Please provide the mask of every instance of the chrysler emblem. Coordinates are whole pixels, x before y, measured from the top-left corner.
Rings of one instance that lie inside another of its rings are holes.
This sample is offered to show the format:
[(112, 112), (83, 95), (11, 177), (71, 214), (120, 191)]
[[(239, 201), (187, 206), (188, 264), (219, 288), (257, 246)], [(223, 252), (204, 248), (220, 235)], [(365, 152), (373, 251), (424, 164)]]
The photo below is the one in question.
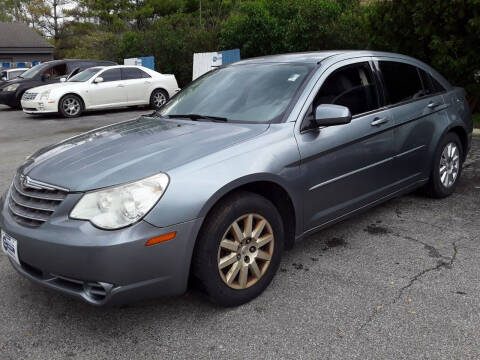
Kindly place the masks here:
[(41, 184), (29, 178), (28, 176), (21, 174), (19, 179), (21, 184), (24, 188), (31, 188), (39, 190), (46, 189), (48, 189), (48, 187), (41, 186)]
[(28, 181), (26, 176), (22, 174), (21, 174), (19, 179), (22, 186), (24, 187), (28, 187)]
[(45, 190), (54, 191), (58, 190), (66, 192), (70, 191), (69, 190), (58, 186), (49, 184), (39, 181), (32, 179), (28, 176), (20, 173), (19, 178), (19, 182), (22, 186), (24, 188), (29, 188), (39, 190)]

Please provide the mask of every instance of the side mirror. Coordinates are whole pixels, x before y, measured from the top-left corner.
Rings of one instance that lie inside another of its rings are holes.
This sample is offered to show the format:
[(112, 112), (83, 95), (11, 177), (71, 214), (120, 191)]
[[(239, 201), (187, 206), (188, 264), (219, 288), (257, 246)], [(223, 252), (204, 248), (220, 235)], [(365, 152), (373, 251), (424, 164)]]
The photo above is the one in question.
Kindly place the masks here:
[(51, 79), (51, 75), (49, 74), (43, 74), (41, 78), (42, 81), (47, 81)]
[(64, 77), (62, 77), (61, 79), (60, 77), (60, 82), (65, 82), (68, 80)]
[(6, 81), (8, 79), (6, 77), (2, 77), (1, 80)]
[(94, 79), (94, 83), (100, 83), (104, 81), (103, 77), (99, 77), (101, 76), (97, 77)]
[(347, 107), (338, 105), (330, 104), (320, 104), (315, 110), (315, 122), (317, 126), (332, 126), (345, 124), (350, 123), (352, 118), (350, 110)]

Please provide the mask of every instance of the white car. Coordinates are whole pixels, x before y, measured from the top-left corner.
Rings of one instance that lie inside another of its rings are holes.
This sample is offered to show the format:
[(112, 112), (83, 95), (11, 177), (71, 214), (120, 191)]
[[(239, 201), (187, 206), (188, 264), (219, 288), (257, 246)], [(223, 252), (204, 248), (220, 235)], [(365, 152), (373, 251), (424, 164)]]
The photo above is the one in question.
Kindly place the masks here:
[(25, 92), (22, 98), (21, 103), (24, 113), (31, 114), (58, 113), (68, 118), (77, 117), (87, 110), (115, 108), (127, 106), (148, 105), (155, 109), (159, 108), (171, 97), (180, 90), (174, 75), (161, 74), (148, 68), (137, 66), (118, 66), (93, 67), (85, 70), (67, 80), (62, 79), (62, 82), (33, 88)]
[(28, 68), (16, 68), (14, 69), (9, 69), (1, 70), (0, 73), (0, 81), (8, 81), (13, 79), (24, 73), (24, 72), (28, 70)]

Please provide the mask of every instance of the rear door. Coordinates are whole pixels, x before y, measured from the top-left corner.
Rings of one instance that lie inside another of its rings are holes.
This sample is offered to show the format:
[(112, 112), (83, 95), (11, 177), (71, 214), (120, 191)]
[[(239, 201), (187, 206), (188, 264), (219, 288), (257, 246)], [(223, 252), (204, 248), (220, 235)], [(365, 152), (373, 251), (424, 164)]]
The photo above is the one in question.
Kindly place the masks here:
[(133, 105), (134, 104), (144, 104), (149, 102), (149, 95), (148, 91), (151, 85), (151, 77), (143, 71), (137, 68), (133, 67), (125, 67), (121, 68), (122, 74), (122, 78), (126, 88), (128, 103)]
[(375, 63), (381, 73), (383, 81), (387, 104), (392, 113), (395, 125), (394, 136), (394, 151), (395, 155), (394, 164), (394, 174), (398, 188), (428, 178), (430, 165), (428, 155), (432, 140), (439, 137), (435, 132), (444, 127), (439, 125), (448, 121), (446, 112), (446, 108), (442, 94), (444, 92), (442, 86), (436, 88), (432, 81), (431, 75), (427, 71), (407, 62), (395, 61), (390, 58), (377, 58)]
[[(301, 166), (302, 178), (307, 180), (304, 185), (304, 222), (306, 231), (333, 221), (388, 194), (393, 180), (392, 174), (393, 146), (393, 120), (389, 110), (383, 107), (376, 78), (372, 70), (370, 57), (344, 61), (334, 64), (322, 74), (307, 102), (308, 108), (301, 128), (296, 135), (301, 157)], [(305, 125), (313, 115), (313, 111), (319, 104), (336, 104), (348, 107), (353, 115), (351, 123), (343, 125), (308, 129)]]
[(92, 82), (89, 87), (88, 96), (90, 107), (100, 108), (105, 107), (110, 107), (123, 106), (127, 105), (127, 95), (126, 88), (122, 79), (120, 68), (112, 68), (114, 69), (109, 69), (102, 72), (94, 77), (102, 77), (104, 82), (96, 83)]

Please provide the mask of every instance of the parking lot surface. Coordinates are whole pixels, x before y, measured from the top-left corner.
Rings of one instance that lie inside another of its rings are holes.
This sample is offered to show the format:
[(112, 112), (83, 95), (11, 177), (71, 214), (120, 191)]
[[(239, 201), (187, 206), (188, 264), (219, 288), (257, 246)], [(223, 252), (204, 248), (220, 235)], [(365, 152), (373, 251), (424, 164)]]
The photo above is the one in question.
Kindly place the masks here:
[[(456, 193), (447, 199), (435, 200), (412, 194), (395, 199), (310, 237), (285, 254), (279, 271), (271, 285), (260, 297), (242, 307), (226, 309), (213, 306), (197, 291), (192, 290), (183, 296), (114, 307), (96, 308), (35, 285), (16, 273), (4, 255), (0, 255), (0, 359), (171, 359), (251, 358), (272, 359), (408, 359), (417, 358), (440, 359), (480, 358), (480, 138), (476, 138)], [(78, 119), (68, 120), (57, 117), (27, 117), (22, 112), (0, 107), (0, 191), (7, 189), (17, 167), (25, 157), (41, 147), (91, 129), (151, 112), (145, 109), (90, 113)]]

